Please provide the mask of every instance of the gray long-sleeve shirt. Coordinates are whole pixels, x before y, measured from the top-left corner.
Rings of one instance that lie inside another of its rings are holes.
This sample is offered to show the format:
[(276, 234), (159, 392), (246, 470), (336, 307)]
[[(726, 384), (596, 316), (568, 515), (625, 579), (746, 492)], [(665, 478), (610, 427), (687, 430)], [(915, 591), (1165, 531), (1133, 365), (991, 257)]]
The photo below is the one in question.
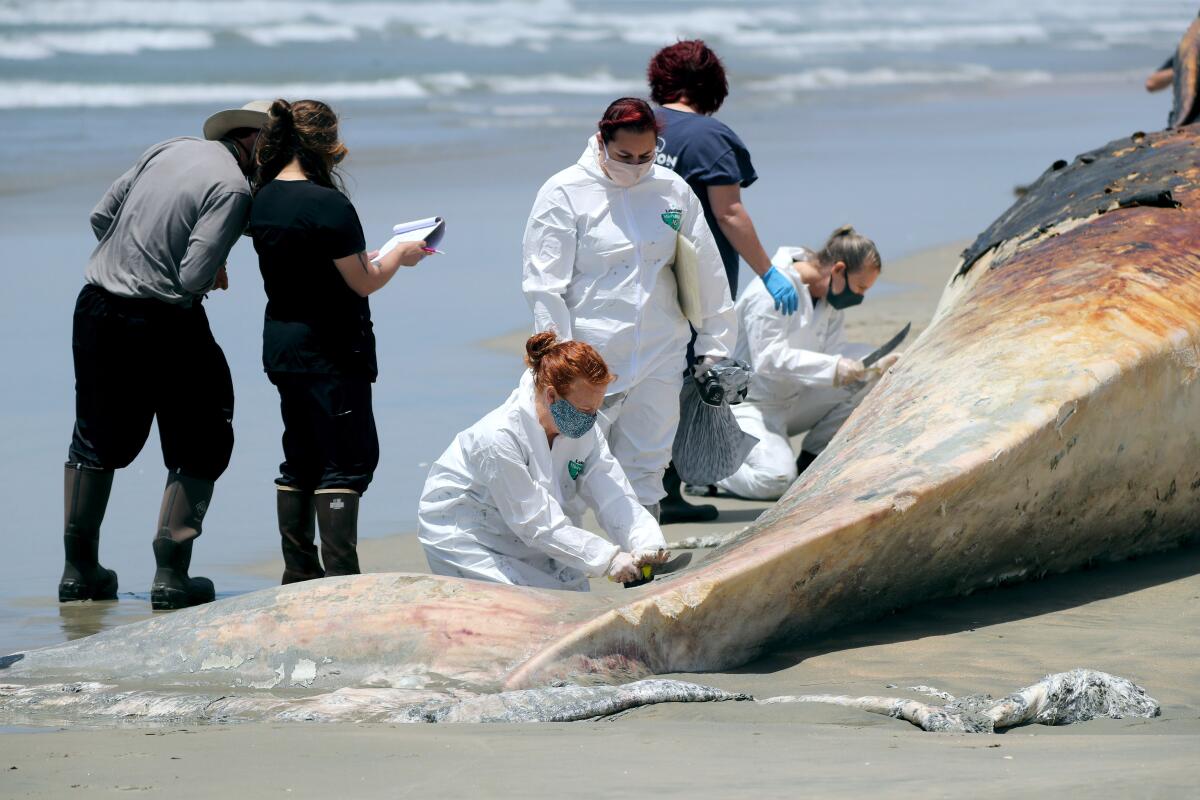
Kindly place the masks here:
[(188, 305), (209, 290), (235, 242), (245, 229), (251, 205), (250, 187), (236, 160), (224, 143), (191, 138), (176, 138), (149, 148), (132, 168), (115, 181), (91, 213), (90, 222), (98, 241), (86, 268), (86, 281), (121, 297), (161, 300), (170, 304)]

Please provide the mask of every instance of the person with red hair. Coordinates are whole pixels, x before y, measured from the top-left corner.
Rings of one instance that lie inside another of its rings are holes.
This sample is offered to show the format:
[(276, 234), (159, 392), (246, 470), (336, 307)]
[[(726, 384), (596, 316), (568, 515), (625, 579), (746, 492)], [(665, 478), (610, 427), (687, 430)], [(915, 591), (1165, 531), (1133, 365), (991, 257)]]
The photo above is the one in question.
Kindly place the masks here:
[[(606, 392), (615, 377), (595, 349), (579, 341), (559, 341), (552, 331), (532, 335), (526, 342), (526, 370), (517, 389), (505, 403), (459, 435), (432, 466), (418, 507), (419, 535), (431, 570), (436, 574), (535, 587), (587, 591), (590, 577), (606, 576), (621, 582), (637, 580), (641, 564), (664, 562), (668, 555), (660, 527), (639, 502), (595, 422)], [(584, 506), (590, 507), (613, 543), (579, 526)]]
[(659, 50), (650, 60), (647, 73), (653, 101), (659, 105), (658, 117), (663, 128), (656, 162), (679, 173), (697, 194), (722, 257), (732, 297), (737, 298), (739, 255), (763, 280), (777, 310), (788, 316), (797, 310), (798, 296), (793, 285), (774, 269), (741, 198), (741, 190), (758, 180), (746, 145), (728, 126), (713, 117), (728, 96), (728, 83), (722, 60), (701, 40), (685, 40)]
[[(741, 198), (741, 190), (758, 180), (747, 146), (728, 126), (713, 117), (729, 94), (728, 80), (721, 58), (701, 40), (684, 40), (659, 50), (649, 61), (647, 75), (653, 101), (659, 105), (658, 118), (663, 131), (658, 140), (657, 163), (681, 175), (698, 197), (722, 259), (731, 297), (737, 298), (739, 285), (739, 257), (745, 260), (762, 280), (777, 311), (786, 317), (796, 312), (800, 300), (792, 281), (772, 265)], [(680, 481), (672, 465), (665, 474), (667, 495), (662, 504), (663, 523), (710, 520), (718, 515), (713, 505), (693, 506), (682, 498)]]
[(609, 105), (577, 163), (551, 177), (538, 192), (524, 233), (522, 287), (533, 313), (535, 331), (555, 330), (561, 338), (583, 341), (598, 349), (617, 377), (607, 390), (601, 422), (612, 451), (641, 502), (657, 515), (659, 502), (664, 495), (663, 480), (679, 420), (679, 395), (687, 362), (690, 328), (681, 308), (673, 262), (682, 237), (696, 250), (695, 282), (700, 301), (690, 313), (697, 330), (695, 352), (713, 361), (730, 356), (737, 337), (737, 322), (721, 259), (698, 198), (678, 174), (655, 164), (658, 124), (651, 105), (642, 99), (622, 98)]

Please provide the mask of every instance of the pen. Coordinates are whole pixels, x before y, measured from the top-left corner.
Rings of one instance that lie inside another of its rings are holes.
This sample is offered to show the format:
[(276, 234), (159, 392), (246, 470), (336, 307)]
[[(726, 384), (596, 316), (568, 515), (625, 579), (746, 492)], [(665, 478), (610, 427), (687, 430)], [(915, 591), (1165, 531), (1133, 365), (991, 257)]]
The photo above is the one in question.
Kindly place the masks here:
[(427, 254), (445, 254), (445, 252), (437, 249), (427, 247), (423, 247), (421, 250)]

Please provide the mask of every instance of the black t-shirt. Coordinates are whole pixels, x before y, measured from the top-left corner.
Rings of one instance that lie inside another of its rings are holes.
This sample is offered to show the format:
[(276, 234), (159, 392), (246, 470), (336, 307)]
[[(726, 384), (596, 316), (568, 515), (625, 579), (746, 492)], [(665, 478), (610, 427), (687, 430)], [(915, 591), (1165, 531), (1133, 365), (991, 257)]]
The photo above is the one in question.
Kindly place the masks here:
[(670, 168), (686, 180), (700, 200), (707, 222), (718, 247), (729, 280), (731, 295), (736, 297), (739, 257), (736, 250), (721, 230), (713, 214), (707, 190), (708, 186), (737, 184), (746, 189), (757, 179), (748, 149), (742, 141), (728, 126), (710, 116), (662, 108), (656, 111), (665, 128), (658, 142), (657, 164)]
[(362, 252), (366, 246), (361, 224), (352, 203), (341, 192), (306, 181), (273, 180), (263, 187), (253, 200), (249, 228), (257, 253), (267, 296), (263, 341), (263, 361), (266, 372), (342, 374), (375, 379), (377, 372), (375, 345), (368, 301), (349, 288), (333, 260)]

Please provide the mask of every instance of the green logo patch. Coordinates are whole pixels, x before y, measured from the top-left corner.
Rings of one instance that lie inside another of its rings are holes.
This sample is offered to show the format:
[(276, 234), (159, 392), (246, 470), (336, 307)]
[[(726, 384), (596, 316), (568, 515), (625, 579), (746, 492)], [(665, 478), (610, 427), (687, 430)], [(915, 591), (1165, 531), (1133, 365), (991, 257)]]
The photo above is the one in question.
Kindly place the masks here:
[(573, 480), (576, 480), (584, 470), (586, 462), (578, 460), (573, 460), (568, 463), (568, 473)]
[(675, 208), (669, 208), (660, 215), (664, 223), (676, 231), (680, 230), (682, 218), (682, 210)]

